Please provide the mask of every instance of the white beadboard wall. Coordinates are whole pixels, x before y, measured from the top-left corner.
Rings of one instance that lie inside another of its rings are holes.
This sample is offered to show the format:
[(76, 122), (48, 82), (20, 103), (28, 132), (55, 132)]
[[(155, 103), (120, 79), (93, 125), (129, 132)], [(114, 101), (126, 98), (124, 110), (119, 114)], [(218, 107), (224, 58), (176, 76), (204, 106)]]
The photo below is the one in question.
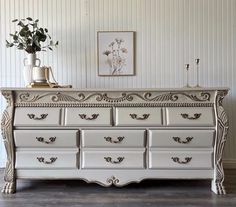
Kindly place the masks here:
[[(6, 50), (5, 39), (9, 39), (9, 33), (14, 31), (16, 27), (11, 23), (11, 19), (28, 17), (39, 18), (41, 26), (48, 28), (54, 40), (59, 40), (59, 47), (52, 52), (41, 52), (39, 56), (44, 65), (52, 65), (57, 79), (61, 84), (72, 84), (74, 88), (140, 88), (151, 87), (155, 88), (168, 87), (182, 87), (185, 83), (184, 63), (191, 63), (191, 84), (195, 85), (196, 75), (194, 68), (194, 58), (200, 58), (200, 82), (202, 86), (227, 86), (231, 88), (230, 94), (225, 100), (225, 106), (227, 110), (231, 127), (226, 146), (224, 158), (228, 164), (236, 163), (236, 129), (235, 125), (236, 119), (236, 12), (236, 0), (0, 0), (0, 86), (24, 86), (22, 74), (23, 60), (25, 53), (12, 48)], [(97, 31), (136, 31), (136, 75), (129, 77), (97, 77), (96, 35)], [(1, 143), (0, 167), (4, 165), (5, 159), (5, 153), (2, 141)], [(1, 113), (5, 106), (5, 102), (1, 96), (0, 103)]]

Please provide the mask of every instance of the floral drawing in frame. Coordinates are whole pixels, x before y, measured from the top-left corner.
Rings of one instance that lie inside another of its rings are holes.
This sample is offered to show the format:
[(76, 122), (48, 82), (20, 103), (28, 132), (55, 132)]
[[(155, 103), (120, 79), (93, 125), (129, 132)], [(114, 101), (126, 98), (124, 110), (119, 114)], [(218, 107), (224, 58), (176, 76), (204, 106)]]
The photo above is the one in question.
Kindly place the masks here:
[(134, 32), (129, 31), (121, 32), (117, 31), (119, 32), (98, 32), (97, 34), (98, 52), (98, 75), (101, 76), (123, 76), (134, 75)]

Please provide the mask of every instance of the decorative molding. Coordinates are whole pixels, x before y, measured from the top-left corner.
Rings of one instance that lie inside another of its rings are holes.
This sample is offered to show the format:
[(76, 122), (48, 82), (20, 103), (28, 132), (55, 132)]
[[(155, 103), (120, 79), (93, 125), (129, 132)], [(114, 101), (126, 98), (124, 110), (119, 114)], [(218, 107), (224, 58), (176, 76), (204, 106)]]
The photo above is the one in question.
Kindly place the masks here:
[(223, 185), (224, 177), (224, 173), (222, 161), (223, 150), (224, 148), (227, 136), (229, 125), (226, 113), (222, 105), (223, 100), (226, 95), (227, 95), (228, 91), (217, 91), (216, 100), (216, 105), (217, 125), (217, 130), (214, 147), (214, 178), (212, 181), (212, 191), (216, 193), (217, 194), (226, 194), (225, 189)]
[(120, 182), (119, 179), (118, 180), (115, 176), (111, 176), (111, 177), (107, 179), (107, 183), (111, 185), (116, 185)]
[(99, 103), (15, 103), (15, 107), (213, 107), (214, 105), (214, 103), (152, 103), (148, 102), (150, 103), (120, 103), (115, 104)]
[(77, 94), (78, 98), (76, 98), (70, 95), (64, 93), (58, 92), (49, 93), (33, 95), (31, 96), (29, 92), (24, 92), (20, 94), (19, 95), (19, 100), (20, 102), (31, 103), (37, 102), (39, 100), (49, 96), (52, 102), (85, 102), (93, 98), (98, 102), (102, 102), (102, 101), (110, 103), (118, 103), (126, 101), (129, 102), (133, 101), (135, 97), (147, 102), (164, 102), (169, 101), (173, 102), (177, 101), (180, 97), (178, 96), (182, 96), (188, 98), (193, 101), (200, 102), (206, 102), (210, 101), (211, 94), (207, 92), (201, 92), (197, 95), (183, 92), (171, 92), (165, 93), (158, 95), (154, 95), (150, 92), (146, 92), (142, 94), (140, 93), (133, 93), (135, 92), (128, 93), (124, 93), (126, 92), (121, 93), (121, 96), (115, 97), (110, 97), (107, 93), (97, 92), (86, 95), (84, 94), (86, 93), (81, 93)]
[(14, 107), (13, 92), (11, 91), (2, 91), (2, 94), (5, 98), (8, 104), (2, 115), (1, 125), (2, 135), (7, 155), (7, 160), (5, 169), (4, 178), (5, 183), (3, 187), (2, 192), (7, 194), (14, 193), (16, 190), (16, 184), (15, 167), (14, 169), (15, 163), (15, 151), (14, 147), (13, 128), (13, 119)]

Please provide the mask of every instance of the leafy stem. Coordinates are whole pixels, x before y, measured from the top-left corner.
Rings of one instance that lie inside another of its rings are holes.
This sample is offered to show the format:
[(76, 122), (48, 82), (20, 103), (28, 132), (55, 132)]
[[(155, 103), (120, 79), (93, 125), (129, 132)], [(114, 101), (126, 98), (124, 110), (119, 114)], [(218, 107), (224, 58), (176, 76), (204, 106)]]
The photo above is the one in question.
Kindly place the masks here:
[(15, 33), (11, 34), (10, 33), (11, 41), (6, 40), (6, 46), (7, 48), (15, 46), (16, 48), (20, 50), (24, 50), (28, 53), (35, 53), (39, 51), (46, 51), (46, 49), (53, 50), (52, 48), (57, 46), (59, 42), (58, 41), (54, 42), (51, 40), (51, 36), (48, 33), (48, 29), (46, 28), (39, 27), (38, 24), (39, 20), (38, 19), (34, 20), (30, 17), (25, 18), (27, 19), (15, 19), (11, 22), (16, 23), (18, 27), (19, 25), (19, 30), (14, 32)]

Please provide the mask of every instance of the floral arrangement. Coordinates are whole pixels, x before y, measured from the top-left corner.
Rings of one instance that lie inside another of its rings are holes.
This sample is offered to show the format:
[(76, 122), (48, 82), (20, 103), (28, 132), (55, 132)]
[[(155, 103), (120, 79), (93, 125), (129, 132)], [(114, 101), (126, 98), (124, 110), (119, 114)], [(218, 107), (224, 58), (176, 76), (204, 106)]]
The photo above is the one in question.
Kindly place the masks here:
[[(19, 30), (14, 32), (15, 33), (10, 34), (12, 40), (11, 42), (7, 40), (6, 41), (6, 47), (11, 47), (15, 46), (16, 48), (20, 50), (24, 50), (28, 53), (30, 54), (34, 54), (39, 51), (46, 51), (46, 49), (53, 50), (52, 47), (58, 45), (58, 40), (54, 43), (51, 38), (51, 37), (48, 33), (48, 29), (46, 28), (39, 27), (38, 24), (39, 20), (38, 19), (34, 20), (30, 17), (27, 17), (29, 18), (17, 20), (19, 19), (15, 19), (11, 22), (16, 23), (18, 27), (19, 25)], [(43, 46), (42, 43), (46, 43)]]

